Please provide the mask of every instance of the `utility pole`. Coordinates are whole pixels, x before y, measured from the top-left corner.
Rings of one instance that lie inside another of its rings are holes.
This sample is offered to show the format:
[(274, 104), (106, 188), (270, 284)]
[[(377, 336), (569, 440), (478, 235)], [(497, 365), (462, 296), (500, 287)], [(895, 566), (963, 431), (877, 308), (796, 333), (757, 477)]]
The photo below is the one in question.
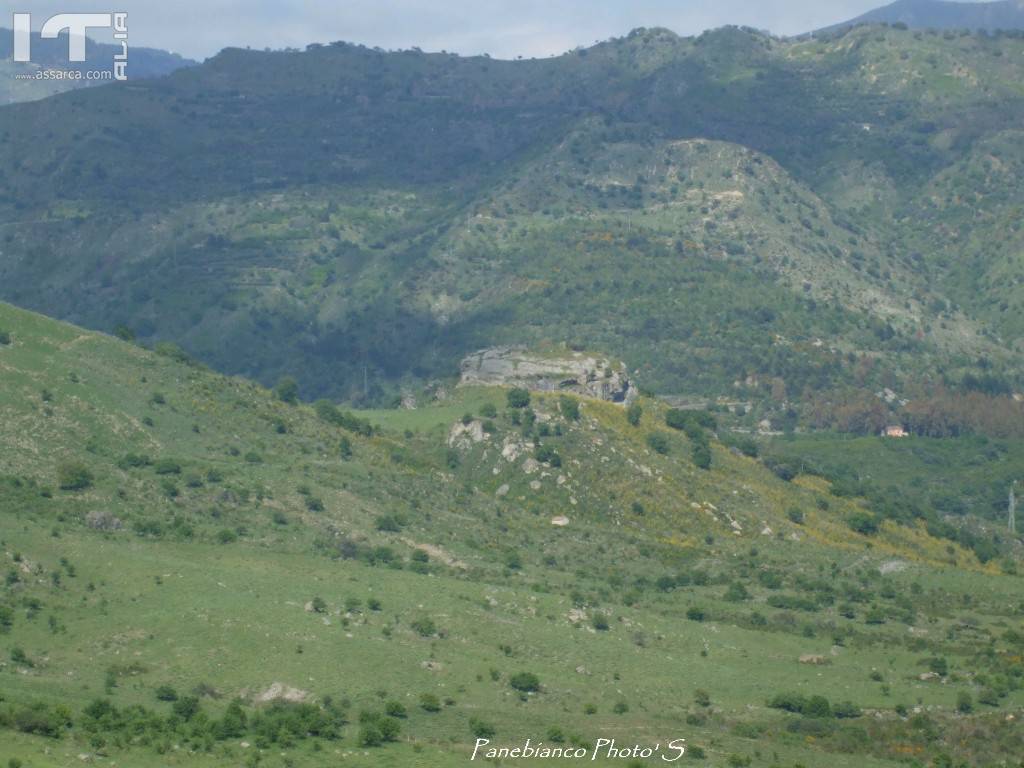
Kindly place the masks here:
[(1008, 513), (1008, 529), (1010, 533), (1016, 533), (1015, 514), (1016, 503), (1015, 492), (1016, 481), (1013, 481), (1009, 492)]

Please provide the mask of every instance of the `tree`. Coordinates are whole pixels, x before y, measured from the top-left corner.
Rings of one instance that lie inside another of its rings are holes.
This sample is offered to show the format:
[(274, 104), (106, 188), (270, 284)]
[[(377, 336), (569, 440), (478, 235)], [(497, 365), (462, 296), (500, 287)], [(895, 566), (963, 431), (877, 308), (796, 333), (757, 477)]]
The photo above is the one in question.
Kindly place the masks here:
[(275, 387), (274, 391), (279, 400), (288, 404), (295, 404), (298, 399), (299, 390), (297, 381), (292, 377), (282, 377)]
[(61, 464), (58, 468), (58, 483), (61, 490), (72, 491), (84, 490), (92, 485), (94, 480), (92, 473), (82, 462), (70, 461)]
[(531, 401), (531, 397), (529, 391), (524, 388), (512, 388), (507, 394), (507, 403), (510, 408), (521, 409), (528, 407)]

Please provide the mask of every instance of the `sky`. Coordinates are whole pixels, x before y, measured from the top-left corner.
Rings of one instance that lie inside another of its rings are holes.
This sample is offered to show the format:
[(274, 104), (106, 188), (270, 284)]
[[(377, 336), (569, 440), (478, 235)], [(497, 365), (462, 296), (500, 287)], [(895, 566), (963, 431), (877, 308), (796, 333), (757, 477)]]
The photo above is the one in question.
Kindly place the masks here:
[(130, 45), (162, 48), (201, 60), (228, 46), (263, 48), (303, 47), (309, 43), (342, 40), (390, 49), (419, 47), (426, 51), (446, 50), (466, 55), (487, 53), (497, 58), (544, 57), (623, 34), (638, 26), (663, 26), (685, 36), (727, 24), (745, 25), (783, 35), (805, 32), (852, 18), (889, 0), (429, 0), (124, 0), (111, 0), (111, 8), (103, 8), (105, 0), (16, 0), (4, 3), (0, 26), (10, 27), (12, 12), (32, 12), (34, 29), (55, 13), (127, 11)]

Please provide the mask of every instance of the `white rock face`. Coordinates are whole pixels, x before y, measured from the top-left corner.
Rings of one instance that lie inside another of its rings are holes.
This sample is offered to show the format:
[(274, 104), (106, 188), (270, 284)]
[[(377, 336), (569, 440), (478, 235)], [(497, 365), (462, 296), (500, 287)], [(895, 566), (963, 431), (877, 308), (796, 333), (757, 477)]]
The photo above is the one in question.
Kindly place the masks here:
[(472, 444), (482, 442), (486, 437), (483, 428), (482, 422), (478, 420), (474, 420), (467, 424), (463, 424), (461, 421), (455, 423), (451, 428), (448, 439), (448, 446), (466, 449), (472, 446)]
[(568, 352), (562, 356), (549, 356), (531, 353), (522, 347), (493, 347), (472, 354), (462, 361), (460, 385), (494, 385), (517, 386), (537, 391), (563, 391), (599, 399), (627, 404), (637, 397), (637, 389), (629, 379), (624, 366), (609, 359), (583, 353)]

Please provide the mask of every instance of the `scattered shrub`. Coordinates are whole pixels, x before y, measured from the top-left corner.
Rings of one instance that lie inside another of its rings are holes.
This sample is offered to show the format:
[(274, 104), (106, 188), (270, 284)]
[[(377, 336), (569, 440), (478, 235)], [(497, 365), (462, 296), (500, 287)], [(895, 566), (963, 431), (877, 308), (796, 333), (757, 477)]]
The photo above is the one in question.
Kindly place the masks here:
[(523, 409), (529, 407), (531, 400), (531, 396), (528, 390), (521, 388), (512, 388), (507, 394), (507, 403), (510, 408), (517, 409)]
[(86, 489), (92, 486), (94, 479), (93, 475), (86, 465), (80, 462), (74, 461), (69, 461), (59, 465), (57, 473), (58, 484), (61, 490), (70, 491), (78, 491)]
[(298, 401), (299, 389), (297, 381), (292, 377), (283, 377), (278, 382), (274, 389), (274, 393), (280, 401), (288, 404), (293, 405)]
[(576, 421), (580, 418), (579, 402), (576, 398), (566, 395), (559, 396), (559, 407), (563, 417), (571, 421)]
[(469, 727), (472, 734), (477, 738), (493, 738), (496, 733), (496, 729), (490, 724), (475, 716), (469, 718)]
[(169, 685), (165, 684), (157, 687), (155, 691), (155, 696), (158, 700), (168, 702), (173, 702), (178, 699), (178, 695), (175, 689)]
[(648, 446), (657, 453), (664, 455), (668, 453), (669, 449), (669, 444), (665, 435), (659, 432), (654, 432), (648, 436), (647, 441)]
[(627, 421), (630, 425), (635, 427), (639, 425), (643, 414), (643, 407), (638, 403), (634, 402), (627, 407), (626, 414)]
[(508, 680), (511, 687), (522, 692), (537, 692), (540, 688), (540, 683), (539, 678), (535, 674), (528, 672), (520, 672), (515, 674)]
[(422, 637), (430, 637), (437, 634), (437, 628), (435, 623), (430, 617), (419, 617), (411, 622), (410, 626), (414, 631)]

